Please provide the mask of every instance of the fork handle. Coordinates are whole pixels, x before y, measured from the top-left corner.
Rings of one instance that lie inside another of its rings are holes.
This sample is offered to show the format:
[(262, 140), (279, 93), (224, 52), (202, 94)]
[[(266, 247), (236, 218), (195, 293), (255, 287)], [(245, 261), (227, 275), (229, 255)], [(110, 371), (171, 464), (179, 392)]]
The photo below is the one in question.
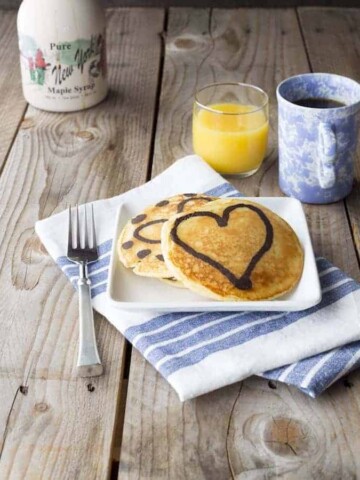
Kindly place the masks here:
[(77, 367), (78, 376), (85, 377), (99, 376), (103, 373), (103, 369), (97, 347), (95, 332), (93, 311), (91, 303), (91, 293), (90, 289), (91, 283), (87, 278), (79, 278), (78, 282), (79, 304), (79, 309), (80, 319), (79, 323), (80, 327), (79, 337), (79, 351)]

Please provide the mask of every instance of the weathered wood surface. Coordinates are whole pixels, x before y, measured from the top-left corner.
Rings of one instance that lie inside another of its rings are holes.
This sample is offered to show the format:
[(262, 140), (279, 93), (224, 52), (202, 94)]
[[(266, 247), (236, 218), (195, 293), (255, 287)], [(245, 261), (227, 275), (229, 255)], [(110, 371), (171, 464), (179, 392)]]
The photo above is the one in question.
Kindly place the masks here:
[(161, 51), (160, 33), (163, 28), (164, 11), (157, 9), (146, 10), (133, 9), (108, 12), (108, 46), (111, 92), (107, 100), (98, 107), (84, 112), (64, 115), (46, 113), (29, 108), (12, 148), (0, 180), (0, 281), (2, 288), (0, 303), (0, 479), (7, 479), (82, 479), (107, 478), (110, 470), (120, 388), (122, 383), (124, 339), (105, 319), (95, 316), (100, 351), (105, 367), (105, 375), (92, 380), (76, 378), (76, 359), (78, 335), (78, 316), (77, 297), (68, 282), (49, 258), (34, 233), (34, 222), (64, 209), (68, 205), (115, 195), (145, 181), (148, 167)]
[[(359, 447), (358, 429), (360, 424), (359, 396), (360, 376), (357, 372), (351, 378), (352, 388), (347, 388), (341, 380), (318, 400), (313, 401), (295, 389), (279, 384), (268, 385), (267, 381), (255, 377), (181, 405), (168, 383), (134, 351), (131, 364), (121, 457), (119, 479), (156, 478), (220, 479), (227, 478), (267, 478), (316, 479), (355, 478), (360, 475), (360, 459), (356, 453)], [(193, 95), (197, 87), (212, 81), (235, 80), (258, 84), (271, 94), (271, 124), (270, 154), (263, 167), (254, 177), (235, 183), (244, 193), (255, 195), (280, 195), (277, 185), (276, 110), (274, 94), (276, 85), (284, 77), (310, 70), (295, 11), (291, 10), (242, 10), (238, 11), (181, 9), (170, 11), (167, 31), (165, 59), (152, 174), (157, 174), (181, 155), (191, 152), (191, 115)], [(315, 248), (358, 279), (359, 270), (344, 203), (328, 206), (306, 208)]]
[(353, 384), (340, 382), (327, 393), (315, 401), (306, 398), (297, 390), (278, 383), (270, 389), (266, 381), (255, 377), (192, 401), (181, 404), (171, 388), (139, 354), (135, 352), (133, 356), (132, 385), (129, 391), (119, 479), (132, 478), (158, 479), (165, 478), (200, 480), (237, 478), (256, 479), (278, 478), (295, 479), (337, 479), (357, 478), (354, 473), (359, 470), (358, 450), (360, 446), (357, 431), (359, 409), (356, 391), (359, 387), (359, 375), (351, 380)]
[[(325, 71), (345, 75), (360, 82), (360, 9), (343, 10), (323, 9), (300, 9), (299, 14), (300, 20), (308, 50), (312, 70), (319, 72)], [(360, 142), (359, 142), (355, 167), (356, 180), (351, 195), (347, 198), (346, 203), (352, 227), (353, 235), (360, 259)]]
[(0, 56), (0, 64), (1, 68), (0, 79), (0, 123), (1, 127), (0, 132), (0, 172), (8, 153), (19, 124), (25, 112), (26, 107), (26, 103), (22, 95), (21, 86), (21, 81), (19, 73), (19, 63), (13, 60), (18, 58), (18, 49), (16, 29), (16, 16), (14, 12), (6, 12), (0, 11), (0, 37), (1, 41)]
[[(267, 8), (278, 7), (295, 7), (300, 5), (305, 6), (316, 6), (350, 7), (358, 7), (358, 0), (255, 0), (193, 0), (104, 0), (104, 4), (109, 7), (160, 7), (194, 7), (198, 8), (219, 7), (225, 8), (248, 7), (252, 7), (256, 8), (263, 7)], [(0, 0), (0, 8), (5, 8), (9, 9), (16, 8), (20, 5), (22, 0)]]
[(341, 381), (316, 400), (309, 399), (297, 390), (278, 383), (271, 389), (264, 380), (253, 377), (243, 382), (238, 398), (230, 415), (228, 435), (226, 440), (230, 464), (233, 478), (259, 479), (280, 478), (295, 480), (320, 480), (351, 479), (359, 478), (360, 464), (358, 453), (360, 446), (358, 433), (360, 419), (359, 398), (360, 376), (355, 374), (350, 382)]

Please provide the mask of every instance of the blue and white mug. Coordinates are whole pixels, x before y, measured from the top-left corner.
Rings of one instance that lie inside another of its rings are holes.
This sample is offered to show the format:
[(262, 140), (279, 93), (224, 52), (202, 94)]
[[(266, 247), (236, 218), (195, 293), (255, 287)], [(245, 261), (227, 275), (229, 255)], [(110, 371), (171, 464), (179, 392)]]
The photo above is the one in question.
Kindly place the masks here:
[[(347, 196), (352, 189), (354, 176), (354, 165), (358, 133), (358, 113), (360, 109), (360, 84), (349, 78), (333, 74), (321, 73), (311, 73), (291, 77), (280, 83), (277, 89), (277, 94), (279, 114), (279, 184), (281, 189), (286, 195), (294, 197), (303, 202), (321, 204), (335, 202)], [(314, 108), (301, 106), (294, 103), (305, 99), (329, 99), (338, 101), (344, 105), (336, 108)]]

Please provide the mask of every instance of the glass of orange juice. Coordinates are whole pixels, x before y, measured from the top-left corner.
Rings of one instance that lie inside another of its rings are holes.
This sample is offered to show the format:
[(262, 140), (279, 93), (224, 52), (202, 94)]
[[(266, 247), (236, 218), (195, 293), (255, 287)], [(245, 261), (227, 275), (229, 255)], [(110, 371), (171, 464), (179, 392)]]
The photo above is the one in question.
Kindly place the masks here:
[(255, 86), (239, 83), (220, 83), (206, 86), (196, 93), (193, 114), (193, 145), (194, 151), (219, 173), (244, 177), (252, 175), (259, 169), (265, 157), (267, 148), (269, 127), (268, 96), (264, 91)]

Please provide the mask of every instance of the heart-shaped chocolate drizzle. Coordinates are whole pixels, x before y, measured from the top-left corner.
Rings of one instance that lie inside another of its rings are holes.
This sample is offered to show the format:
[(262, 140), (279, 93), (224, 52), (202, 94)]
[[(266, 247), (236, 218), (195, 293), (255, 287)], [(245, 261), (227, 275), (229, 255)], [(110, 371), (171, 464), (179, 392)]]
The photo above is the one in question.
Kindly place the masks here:
[[(203, 211), (190, 213), (179, 218), (177, 218), (171, 231), (171, 237), (174, 242), (185, 250), (186, 252), (210, 265), (219, 271), (237, 288), (241, 290), (248, 290), (252, 288), (251, 274), (259, 261), (267, 251), (271, 248), (273, 241), (273, 228), (269, 220), (263, 211), (259, 208), (250, 204), (239, 203), (226, 208), (221, 216), (215, 213)], [(227, 227), (230, 215), (235, 209), (246, 208), (256, 213), (264, 224), (266, 231), (266, 235), (264, 243), (258, 251), (252, 258), (248, 266), (242, 276), (238, 277), (220, 263), (206, 255), (197, 251), (179, 238), (177, 230), (179, 225), (190, 218), (199, 217), (206, 217), (213, 218), (217, 223), (220, 228)]]

